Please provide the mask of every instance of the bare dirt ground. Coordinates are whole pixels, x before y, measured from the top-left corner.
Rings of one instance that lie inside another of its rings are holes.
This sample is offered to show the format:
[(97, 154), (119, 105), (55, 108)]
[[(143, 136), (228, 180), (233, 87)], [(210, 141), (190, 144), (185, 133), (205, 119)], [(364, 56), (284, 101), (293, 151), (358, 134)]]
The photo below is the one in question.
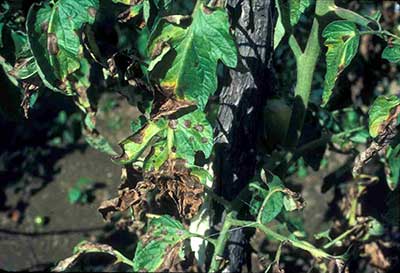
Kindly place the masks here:
[[(75, 151), (62, 158), (56, 165), (60, 170), (53, 181), (31, 198), (22, 223), (17, 225), (4, 215), (0, 215), (0, 268), (11, 271), (27, 269), (35, 269), (45, 268), (52, 265), (59, 260), (70, 256), (75, 245), (81, 241), (91, 239), (101, 234), (106, 225), (99, 213), (97, 213), (97, 208), (101, 201), (112, 196), (119, 183), (120, 167), (111, 163), (108, 157), (90, 148), (84, 152)], [(74, 182), (81, 177), (85, 177), (102, 184), (104, 188), (95, 191), (95, 199), (92, 203), (83, 205), (69, 203), (67, 196), (68, 190)], [(39, 226), (33, 222), (36, 216), (48, 217), (49, 223), (43, 226)], [(8, 195), (11, 202), (13, 196)]]
[[(82, 240), (94, 240), (117, 245), (129, 245), (127, 234), (122, 235), (107, 226), (97, 208), (102, 201), (115, 196), (120, 181), (121, 167), (113, 163), (110, 157), (97, 151), (90, 147), (82, 148), (75, 148), (53, 162), (55, 171), (52, 180), (44, 187), (29, 197), (28, 205), (19, 222), (12, 219), (7, 211), (0, 212), (0, 269), (9, 271), (50, 269), (58, 261), (72, 255), (73, 247)], [(99, 129), (118, 150), (117, 143), (130, 134), (130, 123), (137, 113), (136, 108), (129, 106), (125, 99), (116, 100), (117, 94), (104, 94), (99, 105), (98, 122)], [(98, 186), (94, 191), (94, 200), (87, 204), (71, 204), (68, 200), (68, 190), (81, 178), (86, 178), (94, 182)], [(15, 193), (12, 187), (5, 188), (6, 206), (16, 205), (21, 195)], [(35, 218), (39, 216), (49, 220), (47, 224), (41, 225), (35, 224)], [(105, 107), (113, 101), (112, 109)], [(84, 140), (80, 138), (79, 142), (85, 147)]]

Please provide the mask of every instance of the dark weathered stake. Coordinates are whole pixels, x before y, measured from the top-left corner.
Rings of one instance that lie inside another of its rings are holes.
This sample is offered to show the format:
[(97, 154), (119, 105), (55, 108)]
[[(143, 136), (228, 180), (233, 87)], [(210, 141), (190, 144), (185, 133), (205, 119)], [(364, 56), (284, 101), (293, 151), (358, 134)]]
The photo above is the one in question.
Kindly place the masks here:
[[(216, 166), (217, 185), (215, 190), (228, 200), (233, 200), (254, 175), (256, 166), (256, 143), (257, 133), (261, 128), (262, 110), (268, 93), (272, 86), (270, 64), (273, 41), (274, 15), (274, 1), (266, 0), (230, 0), (227, 5), (231, 13), (233, 31), (239, 51), (240, 59), (237, 69), (229, 71), (230, 81), (220, 94), (220, 107), (218, 115), (218, 123), (216, 139), (216, 149), (217, 153)], [(229, 259), (229, 272), (239, 272), (245, 262), (248, 241), (242, 229), (232, 232), (228, 246), (227, 258)]]

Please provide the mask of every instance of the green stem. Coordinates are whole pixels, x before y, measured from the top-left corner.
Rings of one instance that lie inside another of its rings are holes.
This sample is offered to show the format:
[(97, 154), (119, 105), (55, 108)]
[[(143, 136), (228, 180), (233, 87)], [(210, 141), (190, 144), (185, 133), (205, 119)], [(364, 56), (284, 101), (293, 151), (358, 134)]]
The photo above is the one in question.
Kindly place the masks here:
[(355, 12), (347, 9), (336, 6), (335, 6), (333, 10), (336, 15), (342, 19), (344, 19), (355, 23), (370, 29), (369, 24), (374, 21), (371, 20), (362, 16)]
[(230, 202), (225, 199), (217, 194), (210, 188), (208, 186), (204, 185), (204, 189), (207, 195), (208, 195), (214, 200), (225, 207), (225, 209), (230, 210), (232, 210), (232, 206)]
[(229, 229), (231, 228), (232, 224), (232, 219), (235, 215), (235, 212), (228, 212), (224, 220), (224, 223), (219, 236), (216, 242), (209, 270), (209, 272), (216, 272), (219, 270), (220, 264), (221, 263), (225, 246), (229, 238)]
[(287, 237), (276, 232), (267, 227), (263, 224), (257, 222), (251, 221), (245, 221), (234, 219), (230, 219), (231, 225), (253, 227), (257, 228), (261, 231), (266, 235), (280, 242), (288, 242), (295, 247), (306, 251), (316, 258), (320, 258), (331, 259), (335, 257), (305, 241), (295, 239)]
[(292, 33), (289, 37), (288, 43), (294, 55), (297, 62), (298, 62), (300, 58), (303, 53), (297, 40)]
[(360, 227), (357, 225), (354, 226), (337, 237), (333, 240), (323, 246), (324, 249), (327, 249), (334, 245), (338, 242), (342, 240), (346, 237), (352, 233), (357, 229)]
[(376, 35), (382, 38), (382, 36), (386, 36), (384, 35), (400, 40), (400, 37), (386, 30), (381, 30), (383, 31), (361, 31), (360, 34), (362, 35), (369, 34)]
[(203, 234), (194, 233), (190, 233), (191, 237), (197, 237), (202, 239), (210, 243), (215, 247), (217, 244), (217, 240), (213, 239), (208, 236), (202, 235)]
[(277, 233), (274, 231), (261, 224), (259, 224), (255, 227), (260, 230), (265, 234), (281, 242), (285, 242), (285, 241), (289, 242), (292, 246), (306, 251), (310, 253), (313, 257), (318, 258), (332, 259), (334, 257), (333, 256), (305, 241), (299, 240), (294, 240)]
[(358, 203), (358, 197), (356, 197), (352, 199), (351, 202), (350, 210), (348, 216), (349, 225), (351, 226), (356, 224), (357, 209)]
[(264, 209), (272, 195), (276, 193), (277, 192), (283, 192), (283, 189), (277, 189), (270, 191), (264, 200), (260, 208), (259, 212), (257, 216), (257, 222), (260, 223), (262, 222), (262, 217)]
[(340, 133), (334, 134), (330, 134), (323, 136), (320, 138), (309, 142), (305, 144), (300, 147), (293, 153), (288, 155), (288, 163), (289, 167), (292, 164), (301, 156), (306, 152), (313, 149), (320, 147), (326, 144), (331, 141), (335, 141), (347, 136), (365, 129), (365, 126), (360, 126)]
[(305, 152), (309, 150), (317, 148), (323, 145), (324, 145), (330, 141), (336, 141), (341, 139), (344, 137), (363, 130), (365, 129), (365, 126), (361, 126), (354, 128), (340, 133), (327, 135), (315, 140), (308, 143), (304, 145), (297, 149), (293, 158), (297, 158)]
[(302, 130), (309, 99), (311, 92), (313, 76), (320, 52), (319, 37), (319, 25), (318, 21), (315, 17), (313, 23), (304, 53), (298, 57), (297, 66), (297, 81), (295, 91), (295, 100), (293, 106), (290, 124), (290, 126), (285, 143), (288, 148), (294, 148), (297, 144)]
[(292, 246), (306, 251), (310, 253), (313, 257), (318, 258), (326, 259), (341, 258), (338, 256), (334, 256), (328, 253), (323, 250), (318, 248), (311, 244), (306, 241), (300, 240), (282, 235), (265, 226), (264, 224), (254, 221), (250, 221), (240, 220), (236, 219), (236, 212), (228, 212), (225, 218), (223, 226), (218, 238), (214, 245), (215, 246), (214, 253), (212, 258), (210, 267), (209, 272), (217, 272), (220, 268), (220, 264), (222, 260), (222, 256), (227, 242), (229, 238), (229, 234), (231, 226), (236, 226), (244, 228), (250, 228), (248, 227), (256, 228), (263, 232), (264, 234), (273, 239), (282, 243), (289, 242)]

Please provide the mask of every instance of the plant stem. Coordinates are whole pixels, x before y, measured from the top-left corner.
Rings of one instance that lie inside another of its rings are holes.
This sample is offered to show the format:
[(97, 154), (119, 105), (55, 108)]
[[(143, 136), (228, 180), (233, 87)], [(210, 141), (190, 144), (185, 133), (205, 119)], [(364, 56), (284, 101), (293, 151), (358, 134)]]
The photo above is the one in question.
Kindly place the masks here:
[(295, 91), (295, 100), (293, 106), (290, 124), (285, 144), (288, 148), (294, 148), (297, 144), (302, 130), (309, 99), (311, 92), (313, 76), (320, 52), (319, 37), (319, 25), (318, 21), (315, 17), (313, 23), (304, 53), (298, 57), (297, 66), (297, 81)]
[(295, 247), (306, 251), (316, 258), (322, 258), (331, 259), (335, 257), (305, 241), (295, 239), (287, 237), (276, 232), (267, 227), (263, 224), (257, 222), (251, 221), (245, 221), (234, 219), (230, 219), (231, 225), (240, 226), (248, 226), (257, 228), (261, 231), (266, 235), (280, 242), (287, 242), (291, 243), (291, 245)]
[(295, 35), (291, 34), (288, 41), (290, 47), (295, 57), (296, 61), (297, 62), (298, 62), (300, 58), (303, 53), (297, 40), (294, 36)]
[(360, 33), (361, 35), (370, 34), (376, 35), (382, 38), (382, 36), (387, 35), (385, 36), (389, 36), (396, 39), (400, 40), (400, 37), (386, 30), (382, 30), (384, 31), (361, 31)]
[(276, 193), (277, 192), (283, 192), (283, 189), (279, 189), (281, 188), (273, 190), (269, 192), (268, 193), (268, 194), (264, 200), (260, 208), (259, 212), (257, 216), (257, 222), (260, 223), (262, 222), (262, 218), (261, 220), (263, 214), (262, 212), (264, 211), (265, 207), (267, 204), (272, 195)]
[(191, 237), (197, 237), (202, 239), (210, 243), (215, 247), (217, 243), (217, 240), (213, 239), (208, 236), (202, 235), (203, 234), (194, 233), (190, 233), (191, 235)]
[(339, 241), (343, 240), (346, 237), (352, 233), (357, 229), (360, 227), (357, 225), (354, 226), (337, 237), (333, 240), (323, 246), (324, 249), (327, 249), (334, 245)]
[(122, 254), (118, 251), (114, 251), (115, 255), (115, 256), (117, 259), (116, 263), (120, 262), (128, 265), (132, 267), (133, 269), (134, 265), (133, 261), (129, 259)]
[(224, 223), (218, 238), (214, 245), (215, 246), (214, 253), (212, 258), (210, 267), (209, 272), (216, 272), (219, 270), (220, 264), (225, 247), (226, 244), (229, 238), (229, 231), (232, 226), (236, 226), (246, 228), (252, 227), (258, 229), (271, 238), (282, 243), (285, 242), (289, 242), (292, 246), (306, 251), (310, 253), (313, 257), (326, 259), (341, 258), (338, 256), (334, 256), (324, 251), (305, 241), (290, 237), (287, 237), (278, 233), (267, 227), (264, 224), (254, 221), (239, 220), (235, 218), (237, 213), (232, 211), (227, 214), (225, 218)]
[(336, 15), (342, 19), (344, 19), (355, 23), (368, 28), (371, 29), (369, 26), (370, 22), (375, 22), (371, 20), (362, 16), (355, 12), (347, 9), (336, 6), (335, 6), (333, 10)]
[(208, 186), (204, 185), (204, 189), (207, 195), (208, 195), (214, 200), (225, 207), (225, 209), (230, 210), (232, 210), (232, 206), (230, 202), (225, 199), (217, 194), (210, 188)]
[(294, 161), (298, 159), (306, 151), (320, 147), (326, 144), (330, 141), (335, 141), (341, 139), (341, 138), (356, 132), (358, 132), (366, 128), (364, 127), (366, 126), (358, 126), (360, 127), (352, 128), (352, 129), (335, 134), (330, 134), (323, 136), (320, 138), (307, 143), (297, 149), (296, 149), (295, 153), (290, 156), (289, 157), (289, 161), (288, 165), (290, 165), (294, 163)]
[(226, 244), (229, 238), (229, 229), (231, 228), (232, 224), (232, 217), (237, 213), (233, 212), (228, 212), (224, 220), (224, 223), (219, 236), (215, 245), (214, 252), (212, 257), (211, 264), (209, 270), (209, 272), (217, 272), (219, 269), (225, 247)]

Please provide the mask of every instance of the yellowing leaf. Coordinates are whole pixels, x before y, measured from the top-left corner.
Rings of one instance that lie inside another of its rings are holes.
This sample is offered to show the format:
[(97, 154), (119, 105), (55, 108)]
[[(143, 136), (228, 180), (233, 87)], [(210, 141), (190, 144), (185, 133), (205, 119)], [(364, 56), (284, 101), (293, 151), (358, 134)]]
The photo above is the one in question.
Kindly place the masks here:
[(327, 71), (326, 71), (323, 95), (323, 106), (327, 104), (332, 94), (335, 83), (337, 78), (350, 63), (353, 57), (357, 54), (360, 36), (358, 30), (353, 22), (345, 21), (334, 21), (325, 28), (322, 35), (325, 39), (324, 43), (328, 49), (326, 55)]
[(395, 96), (379, 96), (374, 102), (371, 107), (369, 111), (369, 131), (371, 136), (374, 137), (378, 136), (382, 126), (389, 117), (392, 109), (400, 104), (400, 99)]
[(79, 32), (84, 24), (94, 22), (99, 3), (98, 0), (85, 0), (81, 1), (69, 0), (60, 0), (52, 4), (32, 5), (28, 13), (27, 22), (28, 41), (34, 57), (38, 66), (38, 71), (40, 76), (47, 87), (55, 91), (59, 91), (70, 95), (74, 93), (74, 88), (73, 83), (68, 82), (67, 77), (80, 69), (82, 63), (87, 62), (83, 55), (83, 47), (80, 42)]
[[(237, 62), (237, 51), (232, 37), (229, 31), (229, 27), (228, 16), (225, 10), (220, 8), (211, 9), (201, 4), (197, 4), (192, 15), (192, 22), (188, 25), (178, 25), (171, 23), (166, 20), (161, 20), (152, 36), (149, 45), (150, 56), (163, 43), (167, 43), (171, 46), (171, 50), (158, 62), (160, 69), (154, 68), (151, 74), (152, 78), (160, 82), (160, 85), (164, 92), (175, 96), (180, 100), (195, 101), (199, 109), (203, 109), (208, 101), (209, 96), (213, 94), (217, 87), (217, 79), (216, 74), (217, 64), (220, 59), (228, 67), (235, 67)], [(166, 72), (164, 67), (169, 67)]]

